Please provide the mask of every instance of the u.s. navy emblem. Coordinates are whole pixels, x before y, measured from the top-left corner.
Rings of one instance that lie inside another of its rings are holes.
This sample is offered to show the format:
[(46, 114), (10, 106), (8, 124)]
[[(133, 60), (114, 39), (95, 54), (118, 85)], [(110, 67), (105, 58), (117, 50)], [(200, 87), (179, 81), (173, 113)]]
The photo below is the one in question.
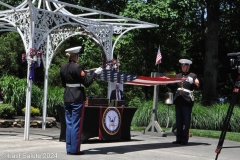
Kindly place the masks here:
[(121, 124), (121, 117), (120, 113), (116, 107), (109, 107), (104, 111), (103, 115), (102, 124), (103, 128), (107, 134), (108, 133), (110, 135), (115, 135), (119, 131)]

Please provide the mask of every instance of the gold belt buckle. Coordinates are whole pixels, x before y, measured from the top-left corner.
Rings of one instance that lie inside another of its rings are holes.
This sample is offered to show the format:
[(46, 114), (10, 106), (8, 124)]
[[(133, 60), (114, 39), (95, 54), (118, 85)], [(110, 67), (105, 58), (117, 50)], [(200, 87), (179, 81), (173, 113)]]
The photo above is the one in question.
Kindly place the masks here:
[(181, 89), (182, 90), (184, 90), (183, 86)]

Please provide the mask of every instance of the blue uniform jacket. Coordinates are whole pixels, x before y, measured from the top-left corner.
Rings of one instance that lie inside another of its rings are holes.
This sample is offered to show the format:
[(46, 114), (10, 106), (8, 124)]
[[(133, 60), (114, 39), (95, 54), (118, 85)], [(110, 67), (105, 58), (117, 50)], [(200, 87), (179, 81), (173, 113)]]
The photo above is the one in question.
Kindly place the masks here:
[(87, 78), (85, 73), (83, 67), (78, 64), (73, 62), (69, 62), (69, 63), (63, 65), (60, 70), (60, 74), (62, 83), (62, 85), (65, 89), (64, 94), (64, 102), (77, 102), (81, 103), (86, 100), (85, 92), (83, 87), (67, 87), (66, 84), (82, 84), (86, 87), (89, 87), (97, 76), (97, 75), (98, 74), (94, 73), (88, 78)]

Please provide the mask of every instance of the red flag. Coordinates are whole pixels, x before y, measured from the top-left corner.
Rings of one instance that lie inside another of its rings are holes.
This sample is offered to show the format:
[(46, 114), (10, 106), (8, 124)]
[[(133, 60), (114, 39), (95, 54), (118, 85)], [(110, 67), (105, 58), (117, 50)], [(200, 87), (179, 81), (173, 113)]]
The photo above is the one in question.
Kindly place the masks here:
[(161, 64), (162, 57), (160, 49), (160, 46), (159, 46), (156, 58), (156, 62), (155, 65), (159, 64), (160, 62)]

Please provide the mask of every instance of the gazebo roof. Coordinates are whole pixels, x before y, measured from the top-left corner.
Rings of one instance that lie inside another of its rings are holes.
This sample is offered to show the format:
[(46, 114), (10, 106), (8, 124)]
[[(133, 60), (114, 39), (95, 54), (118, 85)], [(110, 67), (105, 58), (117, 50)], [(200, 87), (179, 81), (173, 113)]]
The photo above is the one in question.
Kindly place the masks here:
[[(114, 48), (120, 37), (129, 31), (134, 29), (158, 27), (158, 25), (113, 14), (67, 3), (56, 0), (25, 0), (23, 3), (15, 7), (0, 1), (0, 5), (6, 6), (6, 10), (0, 10), (0, 32), (5, 31), (14, 31), (19, 33), (22, 37), (26, 52), (28, 52), (32, 43), (33, 48), (42, 49), (44, 53), (47, 52), (44, 47), (41, 47), (46, 41), (48, 35), (50, 35), (56, 39), (49, 39), (52, 43), (50, 50), (50, 58), (53, 53), (66, 38), (76, 34), (85, 35), (90, 37), (101, 46), (105, 55), (108, 60), (112, 59)], [(114, 34), (117, 37), (113, 43), (112, 37)], [(33, 37), (32, 42), (30, 39)], [(45, 56), (43, 53), (43, 59)], [(45, 66), (45, 61), (43, 61), (43, 62)]]
[[(37, 8), (41, 11), (52, 12), (69, 16), (72, 20), (77, 22), (82, 20), (83, 19), (95, 22), (99, 22), (99, 23), (112, 25), (115, 27), (114, 30), (116, 34), (120, 27), (121, 29), (122, 30), (127, 30), (135, 28), (147, 28), (158, 27), (158, 25), (156, 24), (146, 22), (121, 16), (101, 11), (88, 8), (71, 4), (63, 2), (56, 0), (46, 0), (44, 1), (40, 0), (37, 2), (36, 0), (32, 0), (32, 3), (35, 4), (37, 3)], [(2, 5), (9, 9), (5, 10), (0, 10), (0, 29), (3, 30), (12, 28), (14, 31), (15, 27), (11, 28), (12, 24), (7, 23), (4, 21), (2, 21), (4, 17), (8, 13), (14, 12), (18, 12), (29, 9), (28, 8), (28, 0), (25, 0), (23, 3), (15, 7), (7, 4), (1, 1), (0, 0), (0, 5)], [(72, 13), (68, 10), (71, 10), (74, 9), (75, 13)]]

